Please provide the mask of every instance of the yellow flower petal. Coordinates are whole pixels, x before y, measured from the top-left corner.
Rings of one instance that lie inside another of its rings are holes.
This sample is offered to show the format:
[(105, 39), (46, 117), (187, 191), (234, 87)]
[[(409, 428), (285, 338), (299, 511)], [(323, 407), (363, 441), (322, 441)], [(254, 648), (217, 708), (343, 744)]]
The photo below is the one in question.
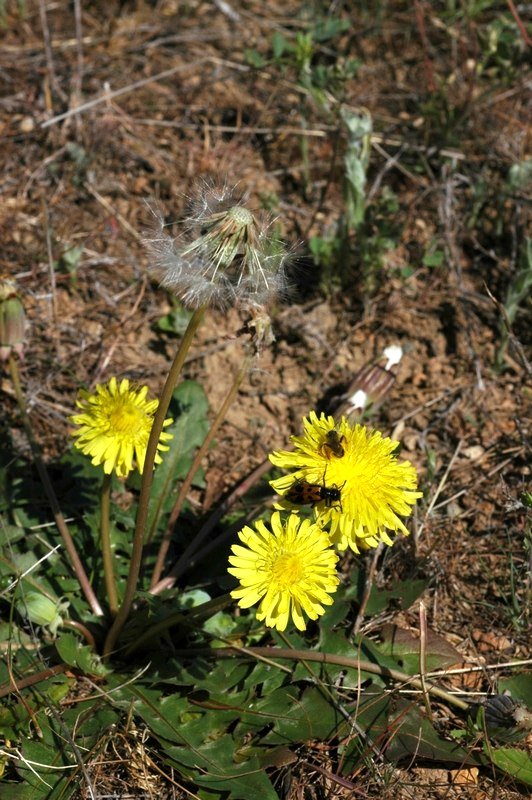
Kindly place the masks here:
[[(340, 497), (339, 502), (326, 495), (314, 504), (316, 520), (322, 526), (328, 526), (331, 540), (341, 551), (349, 547), (356, 552), (368, 547), (375, 547), (381, 542), (394, 543), (390, 535), (399, 532), (407, 535), (408, 531), (399, 515), (409, 516), (413, 506), (422, 493), (417, 491), (417, 472), (409, 461), (398, 462), (395, 452), (398, 443), (359, 424), (351, 426), (344, 417), (337, 424), (333, 417), (312, 412), (303, 421), (303, 436), (291, 438), (295, 446), (293, 451), (277, 451), (269, 456), (272, 463), (285, 469), (293, 470), (291, 474), (272, 481), (271, 485), (280, 495), (285, 495), (297, 481), (335, 491)], [(294, 504), (283, 499), (278, 506), (295, 511)], [(314, 496), (307, 491), (310, 500)], [(336, 432), (331, 439), (331, 430)], [(331, 440), (337, 446), (331, 447)]]
[[(90, 457), (94, 466), (103, 465), (105, 474), (111, 474), (114, 470), (119, 477), (126, 477), (132, 469), (135, 461), (139, 472), (143, 471), (147, 446), (153, 422), (153, 417), (158, 406), (158, 400), (147, 400), (148, 386), (137, 388), (130, 387), (129, 379), (123, 378), (118, 385), (116, 378), (112, 377), (106, 385), (98, 384), (93, 395), (83, 389), (79, 393), (76, 404), (81, 413), (74, 414), (70, 419), (78, 428), (73, 433), (75, 447)], [(157, 450), (169, 450), (164, 442), (172, 438), (172, 434), (162, 432), (160, 437)], [(162, 461), (158, 452), (155, 458), (156, 464)], [(173, 421), (167, 418), (164, 423), (165, 427)]]
[(291, 619), (300, 631), (306, 628), (305, 615), (314, 620), (324, 613), (324, 606), (333, 603), (329, 595), (336, 591), (339, 581), (335, 569), (338, 557), (331, 547), (328, 535), (320, 526), (293, 514), (284, 522), (277, 511), (271, 518), (271, 531), (262, 520), (255, 523), (255, 529), (247, 526), (239, 532), (239, 537), (244, 546), (237, 544), (233, 545), (228, 572), (238, 579), (241, 586), (230, 593), (243, 609), (258, 604), (257, 619), (283, 632)]

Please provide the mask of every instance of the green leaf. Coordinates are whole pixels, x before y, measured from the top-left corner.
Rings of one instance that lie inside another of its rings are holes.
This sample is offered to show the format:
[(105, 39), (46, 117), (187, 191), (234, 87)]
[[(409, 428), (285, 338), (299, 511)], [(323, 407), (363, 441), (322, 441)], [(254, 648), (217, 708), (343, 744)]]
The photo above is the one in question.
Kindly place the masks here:
[[(430, 722), (414, 703), (372, 690), (373, 697), (362, 701), (357, 709), (357, 724), (362, 727), (372, 741), (376, 742), (390, 760), (396, 762), (406, 759), (411, 760), (413, 756), (430, 760), (464, 764), (475, 764), (480, 763), (470, 753), (454, 742), (450, 742), (440, 737)], [(359, 754), (357, 745), (348, 751), (349, 759), (358, 759)]]
[(515, 190), (528, 189), (532, 184), (532, 159), (528, 159), (514, 164), (510, 169), (508, 175), (508, 182), (511, 188)]
[[(356, 663), (358, 659), (364, 660), (389, 669), (399, 669), (399, 664), (380, 650), (374, 642), (363, 637), (350, 641), (344, 632), (331, 631), (321, 628), (320, 640), (316, 649), (320, 652), (329, 653), (350, 658)], [(326, 681), (334, 684), (342, 675), (346, 676), (343, 685), (356, 685), (361, 680), (369, 679), (384, 686), (385, 679), (359, 668), (356, 664), (352, 668), (333, 664), (320, 665), (312, 663), (310, 666), (314, 673), (326, 676)], [(308, 670), (303, 670), (303, 665), (299, 662), (294, 673), (294, 680), (309, 676)]]
[[(260, 762), (256, 756), (237, 764), (235, 762), (235, 743), (232, 736), (226, 735), (214, 741), (206, 743), (194, 756), (185, 748), (167, 747), (166, 752), (172, 760), (176, 759), (175, 764), (178, 770), (189, 776), (201, 787), (222, 792), (229, 800), (248, 800), (255, 797), (264, 800), (278, 800), (278, 796), (273, 787)], [(187, 765), (183, 761), (189, 761), (189, 769)]]
[[(162, 699), (160, 690), (151, 690), (134, 688), (129, 691), (134, 699), (134, 712), (139, 715), (149, 727), (154, 736), (161, 737), (168, 741), (181, 744), (194, 751), (192, 743), (182, 732), (183, 723), (186, 719), (186, 714), (190, 709), (187, 699), (176, 694)], [(200, 711), (197, 716), (202, 716)], [(126, 695), (130, 693), (125, 691)]]
[[(419, 673), (420, 669), (419, 657), (420, 647), (419, 638), (414, 636), (410, 631), (402, 629), (395, 625), (388, 624), (383, 626), (382, 633), (383, 641), (379, 648), (384, 653), (392, 657), (404, 671), (411, 675)], [(461, 657), (457, 650), (442, 637), (428, 629), (426, 645), (426, 665), (428, 672), (461, 662)]]
[(272, 37), (271, 44), (273, 57), (277, 60), (281, 58), (286, 51), (290, 49), (290, 46), (287, 40), (284, 36), (278, 32), (275, 32)]
[(524, 705), (532, 710), (532, 672), (525, 673), (517, 673), (505, 678), (500, 678), (498, 682), (498, 691), (500, 694), (509, 693), (513, 700)]
[(174, 416), (175, 422), (164, 430), (174, 436), (167, 443), (169, 450), (163, 453), (163, 462), (158, 465), (154, 473), (152, 495), (156, 500), (151, 504), (148, 522), (149, 538), (151, 539), (163, 515), (170, 510), (177, 495), (178, 488), (176, 482), (185, 477), (192, 462), (195, 450), (203, 441), (208, 429), (207, 411), (208, 403), (205, 393), (200, 385), (192, 381), (184, 381), (174, 393), (170, 413)]
[(316, 686), (307, 687), (302, 695), (296, 686), (284, 686), (269, 695), (253, 703), (254, 718), (246, 719), (245, 725), (248, 730), (259, 730), (268, 724), (272, 724), (272, 730), (264, 736), (263, 741), (269, 744), (277, 745), (302, 742), (311, 739), (324, 740), (334, 735), (344, 718), (328, 697)]
[(244, 51), (244, 60), (247, 64), (256, 69), (259, 69), (265, 66), (267, 62), (261, 54), (257, 50), (253, 49), (246, 48)]
[(391, 589), (385, 590), (373, 587), (366, 608), (366, 616), (375, 616), (385, 611), (391, 601), (395, 601), (403, 611), (408, 609), (419, 597), (427, 587), (430, 582), (426, 579), (420, 579), (416, 580), (397, 581)]
[(12, 545), (29, 535), (27, 529), (16, 525), (2, 524), (0, 527), (0, 546), (3, 547), (9, 544)]
[(59, 268), (71, 274), (75, 274), (79, 265), (79, 263), (83, 254), (83, 246), (75, 246), (63, 252), (58, 263)]
[(33, 790), (32, 799), (63, 800), (71, 796), (76, 788), (76, 778), (80, 773), (79, 758), (93, 749), (105, 734), (118, 720), (118, 713), (99, 698), (83, 702), (83, 712), (79, 708), (61, 709), (50, 715), (48, 707), (37, 713), (37, 720), (42, 732), (42, 739), (36, 740), (25, 738), (20, 747), (24, 761), (17, 761), (17, 771), (27, 785), (31, 786)]
[(444, 261), (445, 257), (445, 253), (440, 250), (436, 250), (433, 252), (425, 254), (422, 260), (423, 265), (429, 267), (438, 267), (442, 265)]
[(532, 758), (523, 750), (506, 747), (495, 749), (491, 747), (485, 746), (484, 750), (491, 760), (498, 768), (522, 783), (532, 786)]
[(158, 320), (155, 327), (160, 331), (177, 336), (182, 336), (184, 333), (190, 320), (192, 313), (186, 309), (180, 306)]
[(89, 646), (83, 645), (77, 637), (71, 633), (62, 633), (55, 642), (56, 648), (62, 660), (71, 666), (76, 668), (87, 674), (102, 676), (106, 675), (108, 671), (101, 662), (99, 658)]
[(334, 17), (328, 17), (317, 23), (313, 31), (313, 38), (318, 42), (324, 42), (336, 37), (340, 34), (348, 30), (351, 26), (351, 20)]
[(28, 711), (20, 704), (9, 706), (0, 706), (0, 733), (7, 739), (16, 739), (18, 727), (26, 724), (29, 718)]

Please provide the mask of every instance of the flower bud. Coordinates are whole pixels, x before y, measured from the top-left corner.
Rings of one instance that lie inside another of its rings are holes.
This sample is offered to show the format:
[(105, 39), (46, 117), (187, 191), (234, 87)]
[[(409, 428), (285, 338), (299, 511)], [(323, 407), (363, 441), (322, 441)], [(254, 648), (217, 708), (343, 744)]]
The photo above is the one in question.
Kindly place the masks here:
[(384, 350), (383, 354), (387, 361), (384, 367), (370, 362), (364, 365), (354, 377), (348, 389), (343, 397), (343, 401), (335, 414), (338, 418), (344, 414), (350, 422), (355, 422), (361, 419), (364, 413), (369, 409), (376, 410), (382, 403), (395, 382), (396, 375), (392, 368), (400, 362), (402, 355), (402, 349), (397, 346), (392, 346)]
[(47, 629), (52, 636), (55, 636), (59, 627), (63, 624), (63, 619), (61, 615), (69, 605), (68, 601), (60, 600), (55, 602), (44, 595), (34, 591), (30, 591), (23, 596), (25, 597), (17, 602), (17, 610), (21, 616), (28, 620), (32, 623)]
[(25, 321), (25, 315), (22, 303), (17, 293), (15, 286), (11, 281), (3, 280), (0, 284), (0, 361), (8, 359), (14, 351), (21, 359), (23, 356)]

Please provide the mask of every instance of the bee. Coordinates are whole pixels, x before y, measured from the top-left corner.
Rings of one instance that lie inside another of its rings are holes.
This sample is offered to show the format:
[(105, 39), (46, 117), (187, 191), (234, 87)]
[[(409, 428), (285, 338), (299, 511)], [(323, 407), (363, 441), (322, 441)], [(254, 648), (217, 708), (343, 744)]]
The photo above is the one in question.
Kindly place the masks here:
[(322, 454), (330, 460), (332, 454), (337, 458), (343, 458), (345, 451), (342, 442), (345, 441), (345, 436), (339, 434), (337, 430), (334, 428), (327, 432), (324, 440), (319, 449)]
[(296, 480), (284, 495), (287, 500), (297, 505), (309, 505), (314, 506), (321, 502), (325, 503), (326, 507), (331, 508), (338, 508), (342, 511), (341, 496), (341, 490), (344, 484), (340, 488), (336, 485), (329, 486), (318, 484), (312, 484), (304, 480)]

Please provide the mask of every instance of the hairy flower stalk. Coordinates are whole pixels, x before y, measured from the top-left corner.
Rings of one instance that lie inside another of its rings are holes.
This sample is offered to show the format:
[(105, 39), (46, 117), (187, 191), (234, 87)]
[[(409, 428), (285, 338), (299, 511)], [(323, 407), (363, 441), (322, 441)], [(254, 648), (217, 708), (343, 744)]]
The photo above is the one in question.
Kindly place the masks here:
[(279, 451), (269, 455), (272, 463), (285, 469), (293, 470), (291, 474), (272, 481), (271, 485), (283, 497), (280, 506), (294, 511), (305, 504), (313, 506), (316, 519), (321, 526), (328, 526), (331, 541), (340, 551), (350, 547), (356, 554), (362, 549), (377, 547), (380, 542), (391, 545), (393, 533), (400, 532), (407, 536), (408, 531), (400, 516), (408, 516), (422, 492), (417, 491), (417, 472), (409, 461), (399, 461), (395, 453), (399, 443), (359, 424), (351, 425), (344, 416), (336, 423), (333, 417), (313, 412), (303, 421), (304, 435), (291, 438), (295, 446), (293, 451)]
[[(151, 268), (163, 287), (171, 291), (189, 308), (194, 310), (163, 388), (146, 452), (147, 469), (143, 475), (129, 572), (123, 601), (104, 644), (104, 656), (109, 657), (131, 610), (139, 574), (148, 515), (152, 480), (151, 469), (155, 459), (158, 437), (162, 430), (165, 415), (194, 335), (208, 307), (226, 308), (235, 305), (249, 310), (256, 317), (286, 285), (284, 267), (286, 259), (285, 250), (272, 235), (269, 226), (262, 225), (227, 186), (204, 185), (196, 198), (192, 214), (186, 222), (187, 234), (176, 240), (165, 232), (163, 215), (153, 209), (157, 223), (155, 235), (144, 241), (153, 260)], [(161, 569), (167, 545), (167, 536), (161, 544), (156, 573)]]

